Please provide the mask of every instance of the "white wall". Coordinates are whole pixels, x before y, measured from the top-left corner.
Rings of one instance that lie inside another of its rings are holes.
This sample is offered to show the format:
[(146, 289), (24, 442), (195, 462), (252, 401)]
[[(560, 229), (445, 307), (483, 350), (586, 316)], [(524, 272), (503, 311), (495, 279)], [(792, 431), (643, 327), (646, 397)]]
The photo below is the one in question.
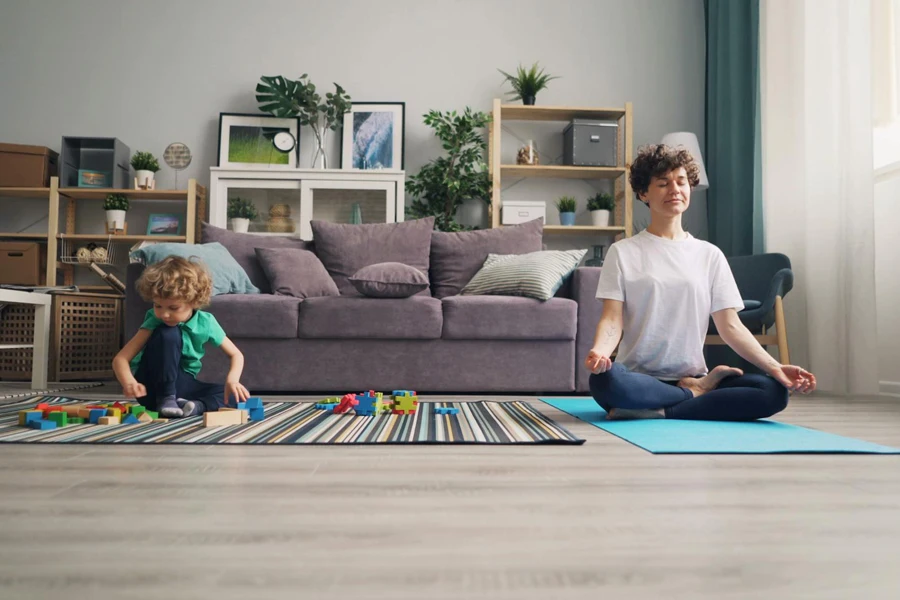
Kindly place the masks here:
[(898, 275), (898, 260), (900, 260), (900, 238), (897, 234), (900, 229), (900, 172), (896, 171), (883, 181), (876, 180), (875, 191), (876, 306), (878, 321), (878, 351), (880, 388), (882, 392), (900, 395), (900, 307), (900, 275)]
[[(634, 145), (658, 141), (666, 132), (689, 129), (704, 139), (704, 24), (702, 0), (569, 0), (553, 3), (535, 0), (397, 0), (293, 1), (139, 0), (2, 0), (0, 18), (0, 142), (45, 145), (58, 150), (63, 135), (119, 137), (134, 150), (150, 150), (159, 156), (171, 141), (185, 142), (193, 149), (194, 163), (179, 179), (182, 188), (188, 176), (208, 183), (209, 167), (216, 163), (218, 112), (257, 112), (254, 89), (261, 75), (298, 76), (306, 71), (321, 90), (338, 81), (357, 101), (405, 101), (407, 110), (406, 165), (410, 174), (441, 151), (420, 117), (429, 109), (460, 110), (467, 106), (486, 111), (505, 90), (497, 67), (508, 71), (539, 60), (553, 74), (562, 76), (537, 97), (540, 104), (602, 106), (634, 102)], [(509, 192), (517, 197), (551, 201), (563, 193), (574, 193), (582, 200), (595, 189), (579, 182), (529, 180)], [(706, 237), (705, 197), (698, 193), (685, 224), (695, 235)], [(516, 125), (511, 132), (524, 138), (536, 136), (543, 150), (557, 157), (549, 135)], [(300, 165), (309, 166), (312, 134), (305, 130)], [(158, 175), (158, 187), (173, 187), (173, 174), (166, 166)], [(584, 247), (590, 241), (566, 239), (569, 245)], [(559, 222), (554, 210), (548, 210), (548, 222)], [(332, 140), (332, 162), (337, 160), (337, 142)]]

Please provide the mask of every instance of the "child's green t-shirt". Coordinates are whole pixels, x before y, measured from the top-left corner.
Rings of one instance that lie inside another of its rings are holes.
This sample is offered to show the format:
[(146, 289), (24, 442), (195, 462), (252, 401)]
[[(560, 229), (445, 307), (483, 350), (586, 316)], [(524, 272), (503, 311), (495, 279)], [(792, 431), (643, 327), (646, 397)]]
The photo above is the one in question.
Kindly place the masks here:
[[(221, 345), (225, 338), (226, 334), (213, 315), (204, 311), (196, 310), (191, 318), (187, 322), (177, 324), (181, 330), (183, 344), (182, 348), (181, 369), (195, 377), (201, 369), (201, 361), (204, 355), (204, 345), (211, 341), (217, 346)], [(153, 309), (149, 309), (141, 326), (142, 329), (152, 330), (164, 323), (155, 316)], [(132, 360), (130, 365), (133, 373), (136, 371), (144, 351), (142, 349)]]

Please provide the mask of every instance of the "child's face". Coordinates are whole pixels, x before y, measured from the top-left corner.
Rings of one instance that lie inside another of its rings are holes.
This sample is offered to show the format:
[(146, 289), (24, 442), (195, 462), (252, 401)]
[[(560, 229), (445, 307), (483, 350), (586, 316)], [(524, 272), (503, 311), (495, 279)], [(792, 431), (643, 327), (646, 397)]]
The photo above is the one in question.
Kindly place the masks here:
[(173, 326), (187, 321), (191, 318), (194, 308), (192, 305), (176, 298), (166, 298), (154, 297), (153, 302), (155, 315), (168, 326)]

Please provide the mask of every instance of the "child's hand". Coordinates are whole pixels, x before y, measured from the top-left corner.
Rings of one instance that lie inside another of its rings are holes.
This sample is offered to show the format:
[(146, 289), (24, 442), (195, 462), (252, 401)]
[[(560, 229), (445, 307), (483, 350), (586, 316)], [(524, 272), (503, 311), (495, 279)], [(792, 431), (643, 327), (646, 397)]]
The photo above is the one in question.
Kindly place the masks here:
[(612, 361), (607, 357), (600, 354), (596, 350), (591, 349), (585, 361), (585, 367), (594, 374), (604, 373), (612, 368)]
[(244, 402), (250, 397), (249, 390), (239, 382), (235, 381), (232, 382), (226, 382), (225, 389), (224, 400), (226, 407), (229, 403), (229, 398), (234, 396), (236, 402)]
[(123, 395), (127, 398), (135, 398), (133, 399), (141, 398), (147, 395), (147, 392), (145, 386), (135, 380), (125, 385), (123, 389)]

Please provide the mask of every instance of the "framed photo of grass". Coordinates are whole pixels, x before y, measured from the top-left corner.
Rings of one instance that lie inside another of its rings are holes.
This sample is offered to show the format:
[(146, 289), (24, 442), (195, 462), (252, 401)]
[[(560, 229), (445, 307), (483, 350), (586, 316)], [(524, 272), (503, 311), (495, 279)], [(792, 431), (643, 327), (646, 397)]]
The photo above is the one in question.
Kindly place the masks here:
[(404, 169), (405, 102), (353, 102), (351, 110), (344, 115), (342, 132), (341, 165), (343, 169)]
[(220, 113), (219, 121), (218, 166), (239, 169), (294, 169), (298, 166), (300, 134), (299, 118), (282, 118), (258, 114)]
[(176, 214), (164, 214), (154, 213), (149, 215), (146, 234), (149, 236), (157, 235), (174, 236), (181, 235), (182, 231), (182, 215)]

